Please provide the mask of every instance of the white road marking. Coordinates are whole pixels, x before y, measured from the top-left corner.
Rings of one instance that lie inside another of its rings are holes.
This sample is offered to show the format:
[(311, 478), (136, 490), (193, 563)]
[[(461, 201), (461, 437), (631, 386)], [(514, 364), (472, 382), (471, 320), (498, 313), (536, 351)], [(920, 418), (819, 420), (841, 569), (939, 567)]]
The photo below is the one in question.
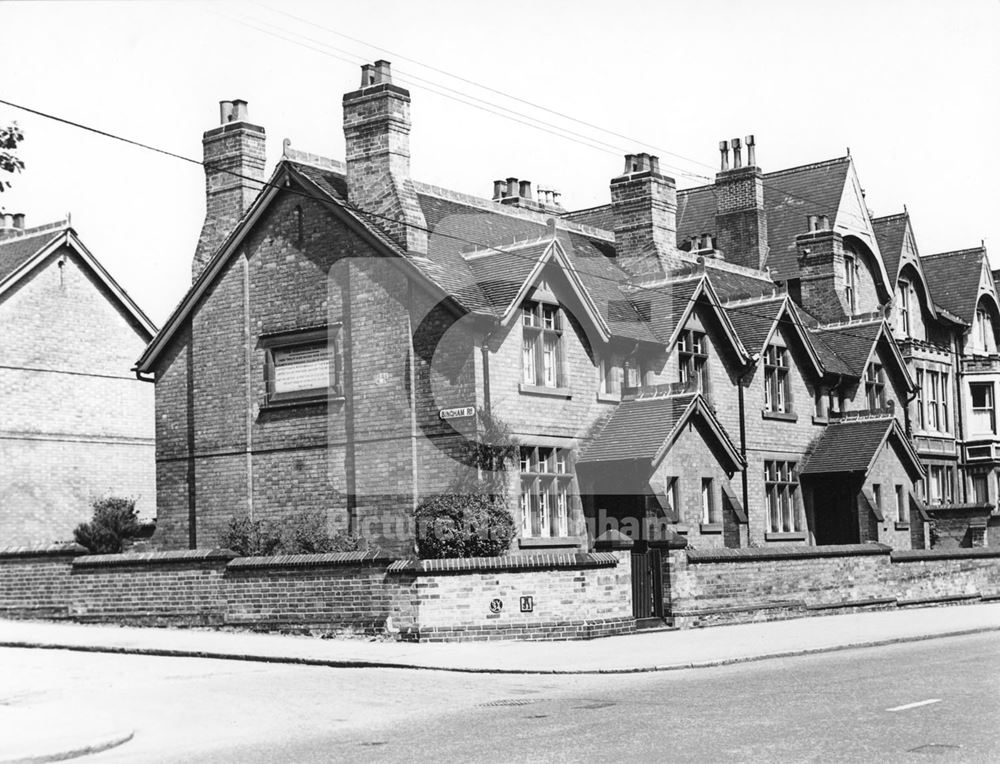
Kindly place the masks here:
[(895, 712), (907, 710), (940, 702), (941, 702), (941, 699), (928, 699), (921, 701), (907, 704), (887, 709), (888, 712)]

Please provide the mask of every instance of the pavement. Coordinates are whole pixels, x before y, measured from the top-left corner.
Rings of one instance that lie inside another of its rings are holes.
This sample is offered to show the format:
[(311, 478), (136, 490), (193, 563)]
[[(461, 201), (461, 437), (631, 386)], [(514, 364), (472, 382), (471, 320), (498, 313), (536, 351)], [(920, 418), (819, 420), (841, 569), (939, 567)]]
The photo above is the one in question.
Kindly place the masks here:
[[(487, 673), (536, 674), (595, 674), (661, 671), (703, 667), (1000, 630), (1000, 603), (859, 613), (687, 630), (663, 630), (585, 641), (547, 642), (410, 643), (358, 638), (322, 639), (313, 637), (194, 629), (146, 628), (54, 622), (0, 620), (0, 647), (72, 650), (106, 653), (193, 657), (353, 668), (369, 667)], [(6, 705), (0, 697), (0, 764), (64, 760), (128, 742), (133, 730), (101, 726), (82, 710), (78, 719), (43, 719), (44, 708), (31, 711), (32, 718), (21, 717), (22, 711)]]

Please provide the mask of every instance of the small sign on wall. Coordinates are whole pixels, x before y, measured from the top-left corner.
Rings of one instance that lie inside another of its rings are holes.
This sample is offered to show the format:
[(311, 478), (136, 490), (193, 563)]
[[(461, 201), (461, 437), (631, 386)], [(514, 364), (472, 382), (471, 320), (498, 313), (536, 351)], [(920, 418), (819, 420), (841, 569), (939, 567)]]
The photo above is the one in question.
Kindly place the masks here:
[(533, 612), (533, 596), (527, 595), (520, 597), (520, 612)]
[(492, 613), (497, 614), (501, 612), (503, 608), (503, 602), (500, 598), (496, 598), (490, 601), (489, 608)]
[(468, 406), (466, 407), (462, 407), (445, 409), (441, 409), (439, 412), (440, 419), (447, 420), (474, 417), (476, 411), (474, 407)]

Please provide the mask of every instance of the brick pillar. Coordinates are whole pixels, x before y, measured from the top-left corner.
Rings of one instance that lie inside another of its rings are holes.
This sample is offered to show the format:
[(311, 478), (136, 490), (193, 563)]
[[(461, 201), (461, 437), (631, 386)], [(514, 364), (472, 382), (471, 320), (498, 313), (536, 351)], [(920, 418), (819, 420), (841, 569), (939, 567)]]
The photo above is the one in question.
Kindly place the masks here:
[(617, 262), (625, 271), (638, 278), (660, 276), (683, 265), (676, 244), (676, 188), (674, 179), (660, 174), (658, 158), (647, 154), (626, 155), (625, 172), (610, 182)]
[(427, 254), (426, 223), (410, 177), (410, 95), (408, 91), (391, 83), (390, 62), (379, 61), (372, 65), (363, 65), (361, 89), (344, 94), (343, 102), (348, 194), (349, 203), (364, 212), (372, 213), (371, 222), (383, 229), (405, 250), (419, 254)]
[(196, 280), (217, 249), (235, 227), (263, 187), (265, 163), (265, 129), (247, 121), (247, 105), (244, 100), (220, 101), (220, 126), (203, 133), (203, 152), (206, 181), (206, 215), (192, 264), (192, 281)]

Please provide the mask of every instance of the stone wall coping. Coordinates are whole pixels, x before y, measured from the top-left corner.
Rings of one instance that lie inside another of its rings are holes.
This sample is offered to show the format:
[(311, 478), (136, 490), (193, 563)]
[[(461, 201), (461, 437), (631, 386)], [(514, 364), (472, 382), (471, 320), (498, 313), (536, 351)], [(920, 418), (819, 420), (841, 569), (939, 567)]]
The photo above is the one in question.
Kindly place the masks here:
[(47, 556), (74, 556), (87, 554), (87, 548), (73, 542), (64, 542), (45, 545), (12, 546), (0, 548), (0, 559), (9, 558)]
[(387, 570), (391, 573), (413, 573), (417, 575), (509, 571), (513, 572), (552, 569), (577, 569), (618, 566), (618, 559), (614, 554), (605, 552), (562, 554), (537, 554), (509, 555), (494, 557), (454, 558), (419, 560), (402, 560), (390, 564)]
[(896, 550), (891, 553), (891, 562), (913, 562), (958, 559), (981, 558), (1000, 558), (1000, 547), (978, 547), (974, 548), (932, 549), (928, 550)]
[(237, 557), (236, 553), (227, 549), (191, 550), (95, 555), (86, 555), (73, 560), (73, 567), (111, 567), (179, 564), (197, 562), (227, 562)]
[(395, 559), (378, 550), (368, 551), (336, 552), (329, 553), (244, 557), (237, 557), (228, 563), (227, 570), (252, 570), (345, 566), (358, 564), (375, 565), (391, 563)]
[(727, 548), (696, 550), (686, 550), (687, 559), (689, 564), (708, 563), (730, 563), (783, 560), (880, 555), (889, 555), (892, 550), (887, 544), (862, 544), (815, 546), (786, 545), (761, 548)]

